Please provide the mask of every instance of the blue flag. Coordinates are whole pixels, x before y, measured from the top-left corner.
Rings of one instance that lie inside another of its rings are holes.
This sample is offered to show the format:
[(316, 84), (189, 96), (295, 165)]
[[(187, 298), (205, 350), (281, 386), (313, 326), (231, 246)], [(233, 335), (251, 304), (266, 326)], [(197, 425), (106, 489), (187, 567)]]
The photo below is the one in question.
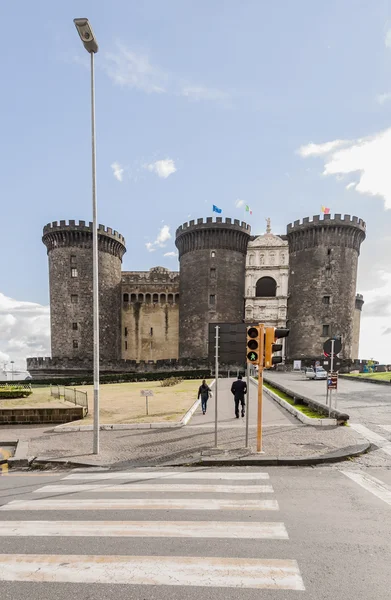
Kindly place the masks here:
[(217, 207), (218, 206), (213, 205), (213, 212), (220, 213), (218, 214), (222, 213), (222, 209)]

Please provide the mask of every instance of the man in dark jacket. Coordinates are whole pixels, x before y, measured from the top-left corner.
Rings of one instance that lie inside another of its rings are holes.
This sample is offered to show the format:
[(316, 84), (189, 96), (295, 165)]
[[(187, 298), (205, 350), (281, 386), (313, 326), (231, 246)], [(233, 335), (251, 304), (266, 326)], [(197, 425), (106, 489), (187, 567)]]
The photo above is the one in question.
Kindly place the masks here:
[(211, 393), (211, 391), (205, 380), (203, 380), (202, 384), (199, 388), (198, 395), (198, 400), (201, 396), (202, 413), (205, 415), (207, 407), (207, 402)]
[(239, 418), (239, 401), (241, 405), (241, 416), (244, 417), (245, 415), (245, 395), (247, 392), (247, 384), (242, 380), (242, 376), (238, 374), (238, 380), (232, 383), (231, 391), (234, 396), (235, 404), (235, 412), (236, 418)]

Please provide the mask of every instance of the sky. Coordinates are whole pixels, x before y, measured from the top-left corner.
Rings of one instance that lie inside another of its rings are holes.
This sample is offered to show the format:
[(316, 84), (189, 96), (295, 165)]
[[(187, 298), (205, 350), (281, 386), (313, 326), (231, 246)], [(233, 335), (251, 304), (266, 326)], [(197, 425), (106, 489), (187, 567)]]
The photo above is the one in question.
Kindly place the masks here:
[[(0, 4), (2, 72), (0, 158), (0, 186), (2, 201), (0, 312), (0, 361), (23, 366), (25, 357), (50, 355), (47, 256), (41, 238), (44, 224), (61, 219), (91, 220), (91, 160), (89, 56), (82, 46), (73, 23), (75, 17), (89, 17), (100, 47), (95, 57), (98, 221), (119, 231), (126, 237), (127, 252), (123, 262), (123, 270), (146, 270), (156, 265), (179, 269), (174, 241), (176, 227), (188, 220), (212, 215), (212, 204), (222, 208), (222, 216), (250, 221), (253, 234), (263, 234), (269, 216), (273, 233), (285, 233), (288, 222), (318, 214), (323, 204), (333, 212), (356, 215), (367, 222), (367, 238), (361, 249), (357, 291), (364, 295), (359, 357), (391, 363), (391, 59), (391, 1), (330, 0), (324, 3), (307, 0), (211, 0), (147, 0), (76, 1), (22, 0)], [(244, 212), (246, 203), (253, 215)]]

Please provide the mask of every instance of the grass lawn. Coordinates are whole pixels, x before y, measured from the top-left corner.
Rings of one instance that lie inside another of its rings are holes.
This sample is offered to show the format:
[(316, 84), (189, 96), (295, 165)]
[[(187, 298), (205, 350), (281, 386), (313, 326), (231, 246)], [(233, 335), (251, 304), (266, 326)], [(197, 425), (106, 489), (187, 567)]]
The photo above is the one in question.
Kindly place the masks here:
[[(185, 380), (172, 387), (162, 387), (159, 381), (130, 383), (106, 384), (100, 386), (100, 423), (105, 424), (167, 421), (177, 422), (181, 419), (197, 398), (198, 389), (202, 380)], [(50, 397), (50, 386), (46, 387), (34, 387), (32, 395), (27, 398), (7, 400), (0, 401), (0, 406), (9, 407), (44, 407), (68, 406), (72, 403)], [(93, 385), (77, 386), (76, 389), (88, 392), (89, 413), (83, 420), (71, 422), (73, 425), (80, 424), (86, 425), (93, 423)], [(154, 396), (148, 398), (149, 416), (146, 415), (146, 405), (145, 398), (140, 396), (140, 391), (146, 389), (153, 390)]]
[(315, 411), (309, 407), (305, 405), (295, 404), (293, 398), (289, 396), (283, 392), (268, 383), (264, 382), (264, 386), (269, 389), (281, 398), (293, 406), (299, 411), (305, 415), (311, 418), (327, 418), (325, 414)]
[(355, 373), (346, 374), (346, 376), (359, 377), (363, 379), (370, 379), (381, 380), (390, 381), (391, 379), (391, 372), (380, 372), (378, 373), (359, 373), (353, 374)]

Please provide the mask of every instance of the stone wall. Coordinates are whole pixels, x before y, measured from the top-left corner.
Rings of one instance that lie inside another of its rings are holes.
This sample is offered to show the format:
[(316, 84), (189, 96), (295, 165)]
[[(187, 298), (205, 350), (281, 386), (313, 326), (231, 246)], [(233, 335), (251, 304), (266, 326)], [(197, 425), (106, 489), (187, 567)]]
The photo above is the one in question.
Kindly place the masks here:
[(246, 252), (250, 234), (250, 227), (243, 222), (227, 220), (207, 218), (205, 222), (201, 219), (187, 223), (177, 229), (176, 236), (176, 245), (179, 251), (180, 269), (179, 348), (179, 358), (203, 358), (208, 356), (208, 331), (209, 323), (242, 322), (244, 317), (245, 267)]
[(356, 217), (337, 215), (333, 218), (326, 214), (323, 219), (316, 215), (311, 222), (308, 217), (289, 225), (287, 229), (289, 248), (289, 258), (290, 272), (289, 279), (288, 324), (291, 333), (287, 339), (288, 358), (316, 357), (322, 355), (324, 341), (335, 335), (340, 335), (342, 339), (342, 347), (341, 358), (352, 359), (353, 343), (353, 318), (355, 306), (357, 268), (360, 246), (365, 237), (365, 223)]
[(2, 408), (0, 402), (0, 424), (6, 424), (10, 425), (17, 424), (54, 424), (67, 423), (73, 421), (84, 419), (84, 413), (83, 408), (78, 406), (59, 408)]
[[(50, 293), (52, 357), (91, 358), (93, 350), (93, 299), (92, 246), (92, 224), (87, 225), (81, 220), (78, 225), (73, 221), (48, 224), (44, 229), (43, 241), (48, 249)], [(121, 358), (121, 267), (122, 257), (125, 251), (125, 242), (122, 236), (115, 231), (100, 225), (98, 235), (100, 342), (101, 357), (105, 359)]]
[(362, 309), (364, 302), (363, 296), (360, 294), (356, 294), (355, 305), (353, 320), (353, 331), (352, 354), (352, 359), (358, 359), (359, 355), (359, 343), (360, 335), (361, 319)]
[(123, 272), (122, 277), (122, 358), (126, 360), (147, 361), (152, 361), (178, 358), (179, 314), (179, 274), (160, 267), (156, 267), (147, 272)]

